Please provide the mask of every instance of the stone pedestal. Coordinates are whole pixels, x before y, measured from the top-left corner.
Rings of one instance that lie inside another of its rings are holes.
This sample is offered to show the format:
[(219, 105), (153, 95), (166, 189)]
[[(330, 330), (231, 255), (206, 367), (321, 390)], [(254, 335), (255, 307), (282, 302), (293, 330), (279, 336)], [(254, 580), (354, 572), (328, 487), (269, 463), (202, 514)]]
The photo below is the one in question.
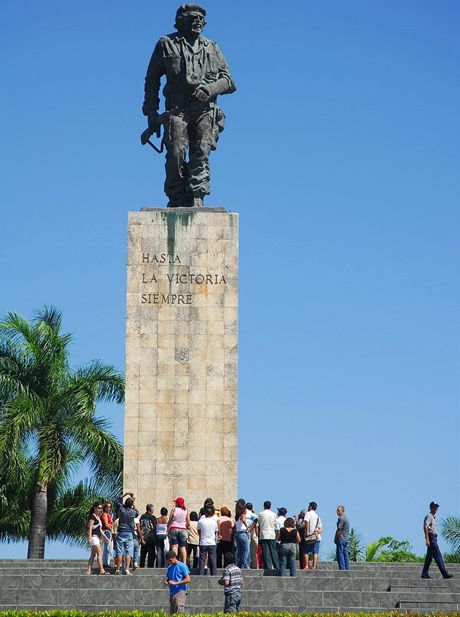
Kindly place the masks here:
[(173, 499), (182, 496), (190, 509), (199, 509), (206, 497), (212, 497), (217, 505), (233, 508), (237, 489), (237, 323), (238, 301), (238, 214), (226, 212), (223, 208), (196, 209), (147, 209), (129, 213), (128, 240), (126, 347), (126, 379), (124, 488), (136, 492), (136, 503), (142, 512), (148, 502), (154, 503), (156, 514), (163, 505), (170, 509)]

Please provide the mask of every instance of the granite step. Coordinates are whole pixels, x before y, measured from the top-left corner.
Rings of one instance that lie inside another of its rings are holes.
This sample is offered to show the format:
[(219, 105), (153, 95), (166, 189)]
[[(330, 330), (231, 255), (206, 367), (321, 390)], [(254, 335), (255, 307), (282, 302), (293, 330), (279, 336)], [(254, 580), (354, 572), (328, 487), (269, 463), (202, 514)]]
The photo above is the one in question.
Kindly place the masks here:
[[(245, 589), (252, 590), (268, 590), (272, 589), (293, 590), (299, 589), (345, 591), (383, 591), (444, 590), (460, 591), (460, 580), (440, 581), (426, 581), (419, 579), (408, 579), (402, 584), (401, 579), (359, 577), (313, 577), (309, 578), (291, 577), (245, 577)], [(49, 572), (9, 575), (1, 577), (3, 588), (44, 589), (52, 589), (56, 587), (63, 589), (89, 589), (97, 587), (102, 589), (119, 588), (149, 589), (162, 588), (164, 573), (151, 575), (147, 573), (135, 572), (132, 577), (122, 576), (116, 577), (112, 575), (103, 577), (95, 575), (89, 576), (80, 572), (76, 574), (60, 573), (56, 575)], [(192, 576), (194, 589), (216, 589), (219, 577), (203, 576)]]
[[(298, 577), (279, 577), (275, 571), (251, 570), (244, 571), (244, 585), (242, 609), (254, 611), (327, 612), (379, 612), (391, 610), (456, 610), (460, 604), (460, 564), (449, 569), (458, 577), (445, 581), (434, 573), (431, 580), (420, 579), (420, 564), (352, 564), (351, 571), (339, 572), (335, 563), (323, 562), (318, 571), (298, 571)], [(0, 608), (9, 609), (49, 610), (59, 608), (76, 608), (89, 611), (118, 609), (148, 611), (168, 608), (168, 592), (163, 588), (164, 569), (137, 569), (132, 576), (113, 576), (85, 575), (86, 560), (0, 560)], [(219, 576), (198, 576), (192, 572), (192, 580), (188, 597), (188, 613), (223, 610), (223, 590), (218, 584)]]
[[(47, 559), (43, 560), (37, 559), (0, 559), (0, 568), (4, 565), (9, 566), (16, 564), (19, 566), (26, 565), (32, 567), (36, 566), (39, 567), (57, 566), (64, 567), (68, 566), (73, 567), (84, 567), (86, 563), (86, 559)], [(399, 562), (395, 563), (385, 562), (351, 562), (350, 566), (351, 571), (360, 570), (370, 570), (374, 569), (385, 570), (392, 570), (396, 569), (406, 571), (410, 570), (421, 571), (422, 563), (405, 563)], [(337, 562), (320, 561), (319, 570), (331, 570), (338, 571)], [(448, 565), (449, 570), (460, 572), (460, 563), (453, 563)], [(436, 569), (433, 564), (432, 569)]]
[(460, 602), (449, 601), (445, 602), (436, 602), (431, 600), (426, 602), (400, 601), (396, 608), (406, 611), (426, 610), (433, 611), (437, 610), (452, 611), (456, 611), (460, 609)]

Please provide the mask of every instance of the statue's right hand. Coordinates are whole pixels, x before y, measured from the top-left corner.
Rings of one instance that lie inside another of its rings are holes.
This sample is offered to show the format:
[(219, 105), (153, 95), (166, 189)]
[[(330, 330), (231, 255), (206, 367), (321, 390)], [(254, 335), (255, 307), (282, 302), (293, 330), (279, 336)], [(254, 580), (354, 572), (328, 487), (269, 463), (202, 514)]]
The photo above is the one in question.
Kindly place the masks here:
[(144, 130), (141, 135), (141, 144), (144, 145), (148, 142), (152, 134), (149, 128), (148, 128)]
[(158, 112), (153, 112), (148, 115), (148, 127), (152, 134), (157, 134), (155, 135), (159, 138), (160, 137), (160, 133), (161, 125), (158, 120), (159, 116)]

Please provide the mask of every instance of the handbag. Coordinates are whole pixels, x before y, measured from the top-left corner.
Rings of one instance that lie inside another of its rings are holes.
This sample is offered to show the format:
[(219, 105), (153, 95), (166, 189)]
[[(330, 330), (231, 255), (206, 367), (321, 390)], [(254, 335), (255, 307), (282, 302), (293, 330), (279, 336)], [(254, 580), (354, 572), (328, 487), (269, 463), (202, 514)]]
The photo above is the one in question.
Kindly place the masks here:
[[(316, 531), (312, 533), (307, 535), (306, 534), (304, 539), (306, 543), (313, 543), (317, 542), (319, 538), (319, 534)], [(317, 516), (317, 522), (316, 520), (315, 529), (318, 525), (319, 519), (319, 516)]]

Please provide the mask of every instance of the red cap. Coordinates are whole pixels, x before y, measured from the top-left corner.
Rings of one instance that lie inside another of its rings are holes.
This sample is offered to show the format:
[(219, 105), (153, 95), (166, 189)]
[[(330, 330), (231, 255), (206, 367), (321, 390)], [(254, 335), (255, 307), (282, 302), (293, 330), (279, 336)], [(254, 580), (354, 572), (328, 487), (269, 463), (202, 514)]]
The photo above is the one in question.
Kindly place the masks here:
[(183, 508), (185, 504), (184, 498), (180, 497), (179, 497), (174, 500), (177, 506), (181, 508)]

